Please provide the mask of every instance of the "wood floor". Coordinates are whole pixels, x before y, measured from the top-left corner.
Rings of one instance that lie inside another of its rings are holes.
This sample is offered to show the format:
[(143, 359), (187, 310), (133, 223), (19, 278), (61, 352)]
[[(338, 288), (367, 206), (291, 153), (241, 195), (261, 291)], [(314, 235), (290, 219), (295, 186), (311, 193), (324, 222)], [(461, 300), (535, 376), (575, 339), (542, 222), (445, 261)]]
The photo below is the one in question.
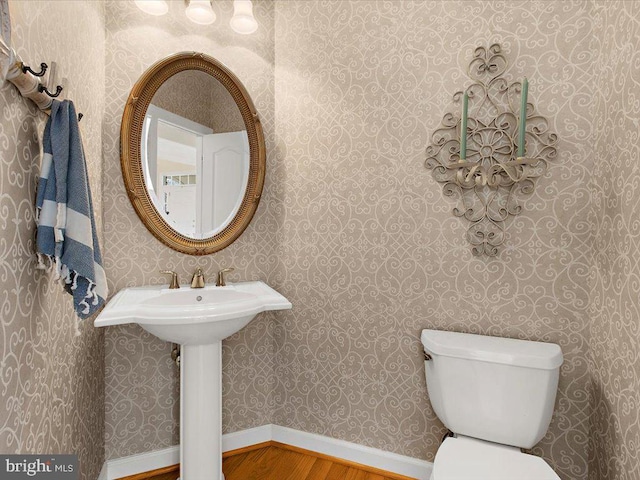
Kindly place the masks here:
[[(223, 461), (223, 471), (227, 480), (410, 480), (409, 478), (376, 470), (369, 467), (346, 463), (340, 460), (293, 447), (272, 442), (267, 446), (249, 451), (245, 450), (226, 457)], [(122, 480), (175, 480), (179, 477), (178, 466), (166, 468), (149, 474), (136, 475)]]

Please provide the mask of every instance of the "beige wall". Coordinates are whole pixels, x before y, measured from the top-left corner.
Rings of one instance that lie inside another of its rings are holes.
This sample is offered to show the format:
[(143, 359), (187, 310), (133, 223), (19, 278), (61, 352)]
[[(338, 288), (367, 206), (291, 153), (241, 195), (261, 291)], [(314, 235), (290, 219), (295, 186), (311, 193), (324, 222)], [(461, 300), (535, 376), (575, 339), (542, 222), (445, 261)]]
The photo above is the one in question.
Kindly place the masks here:
[[(429, 327), (557, 342), (565, 354), (555, 415), (546, 438), (535, 449), (566, 479), (630, 480), (640, 476), (638, 402), (638, 314), (636, 198), (638, 147), (638, 4), (631, 2), (466, 1), (378, 2), (256, 1), (257, 35), (238, 37), (228, 28), (231, 4), (217, 2), (219, 21), (212, 27), (195, 27), (184, 18), (181, 2), (170, 2), (171, 16), (150, 18), (125, 1), (89, 2), (11, 1), (15, 44), (31, 63), (56, 60), (69, 80), (67, 90), (85, 116), (81, 123), (98, 220), (103, 218), (105, 263), (112, 293), (126, 286), (166, 282), (158, 269), (177, 269), (184, 283), (199, 265), (212, 277), (217, 268), (235, 266), (231, 280), (263, 279), (292, 300), (294, 311), (261, 316), (224, 343), (224, 432), (274, 423), (431, 460), (444, 430), (427, 403), (419, 331)], [(177, 444), (177, 372), (169, 358), (170, 346), (134, 327), (109, 328), (105, 336), (84, 322), (79, 339), (73, 336), (72, 302), (48, 276), (34, 270), (32, 257), (33, 217), (32, 204), (44, 116), (6, 83), (0, 89), (2, 98), (0, 184), (3, 223), (1, 348), (3, 403), (0, 413), (0, 452), (80, 452), (84, 480), (96, 478), (103, 458), (103, 431), (108, 459)], [(169, 54), (186, 50), (202, 51), (226, 63), (246, 85), (260, 113), (267, 141), (268, 171), (263, 199), (251, 227), (230, 248), (205, 258), (184, 256), (165, 248), (146, 231), (131, 208), (121, 180), (118, 151), (120, 119), (129, 89), (147, 67)], [(507, 78), (530, 77), (530, 98), (560, 136), (559, 156), (525, 204), (525, 213), (509, 222), (506, 248), (495, 260), (473, 258), (464, 239), (465, 223), (450, 214), (454, 205), (424, 167), (424, 150), (444, 113), (452, 109), (451, 95), (469, 82), (464, 73), (474, 46), (500, 40), (512, 63)], [(64, 28), (44, 28), (51, 20)], [(84, 18), (65, 29), (70, 18)]]
[[(422, 328), (438, 328), (559, 343), (565, 356), (555, 413), (548, 434), (535, 449), (566, 479), (584, 479), (587, 475), (588, 374), (587, 370), (589, 253), (588, 246), (589, 173), (592, 166), (590, 102), (593, 95), (590, 10), (585, 2), (493, 2), (489, 1), (353, 2), (282, 1), (276, 3), (276, 134), (285, 169), (283, 242), (279, 254), (285, 266), (280, 291), (292, 301), (295, 309), (276, 317), (277, 370), (275, 423), (432, 461), (444, 431), (428, 403), (419, 335)], [(464, 237), (467, 224), (450, 213), (455, 204), (424, 166), (425, 149), (446, 112), (455, 110), (451, 95), (471, 83), (465, 73), (475, 46), (500, 41), (511, 64), (506, 76), (511, 82), (526, 76), (531, 80), (530, 99), (559, 136), (558, 156), (524, 205), (525, 213), (508, 221), (506, 246), (496, 259), (474, 258)]]
[[(107, 272), (114, 291), (125, 286), (166, 281), (156, 270), (168, 267), (178, 270), (184, 281), (199, 264), (211, 275), (218, 267), (232, 265), (239, 269), (234, 279), (262, 278), (293, 300), (294, 311), (257, 320), (224, 344), (224, 430), (228, 432), (272, 422), (421, 458), (432, 459), (443, 431), (428, 403), (419, 340), (421, 328), (443, 328), (558, 342), (566, 352), (556, 413), (549, 433), (537, 449), (561, 474), (586, 478), (588, 402), (587, 349), (588, 264), (586, 215), (589, 193), (585, 180), (591, 164), (589, 102), (592, 92), (591, 20), (584, 2), (421, 2), (275, 2), (258, 2), (259, 37), (231, 41), (225, 18), (201, 35), (174, 11), (174, 21), (151, 19), (125, 3), (112, 1), (107, 4), (107, 112), (105, 122), (105, 215)], [(168, 250), (148, 234), (131, 209), (120, 179), (117, 144), (121, 112), (129, 89), (144, 69), (165, 55), (186, 49), (203, 51), (223, 61), (246, 83), (263, 117), (269, 154), (266, 193), (254, 223), (234, 246), (206, 258), (188, 257)], [(452, 203), (424, 167), (424, 150), (444, 113), (452, 108), (451, 95), (468, 81), (464, 73), (475, 45), (500, 40), (513, 64), (508, 74), (513, 80), (525, 75), (532, 79), (531, 99), (550, 119), (560, 138), (559, 157), (526, 204), (526, 213), (510, 222), (506, 250), (495, 260), (473, 258), (464, 239), (465, 224), (451, 215)], [(169, 358), (170, 347), (133, 327), (110, 329), (107, 335), (107, 457), (112, 458), (177, 443), (177, 373)]]
[[(138, 10), (132, 2), (107, 0), (106, 109), (104, 127), (104, 189), (105, 257), (105, 267), (112, 293), (126, 286), (167, 283), (169, 279), (158, 270), (170, 269), (178, 272), (183, 283), (188, 282), (197, 267), (201, 267), (210, 282), (219, 268), (233, 266), (237, 270), (228, 276), (230, 281), (260, 279), (277, 286), (280, 280), (275, 274), (278, 260), (276, 253), (278, 223), (281, 212), (281, 180), (276, 155), (274, 116), (274, 87), (273, 6), (271, 2), (256, 2), (255, 13), (260, 23), (260, 30), (249, 37), (233, 33), (229, 26), (232, 10), (232, 2), (216, 2), (217, 22), (212, 26), (197, 27), (185, 17), (183, 2), (170, 2), (170, 13), (164, 17), (151, 17)], [(266, 139), (268, 170), (263, 197), (251, 225), (235, 243), (221, 252), (204, 257), (193, 257), (175, 252), (157, 241), (144, 227), (130, 205), (121, 177), (119, 150), (119, 130), (124, 105), (131, 88), (143, 72), (158, 60), (180, 51), (198, 51), (212, 56), (226, 65), (239, 77), (249, 92), (261, 117)], [(171, 345), (154, 338), (137, 327), (108, 328), (106, 341), (106, 457), (114, 458), (178, 444), (178, 371), (170, 358)], [(276, 380), (274, 366), (273, 315), (262, 315), (245, 329), (223, 343), (224, 432), (244, 429), (270, 423), (275, 409), (273, 393)]]
[(596, 35), (593, 48), (600, 53), (597, 60), (596, 98), (594, 114), (596, 163), (592, 178), (592, 206), (591, 223), (593, 231), (593, 282), (591, 312), (590, 368), (593, 382), (592, 411), (589, 434), (590, 453), (589, 478), (593, 480), (632, 480), (640, 478), (640, 267), (640, 224), (638, 218), (640, 193), (640, 2), (598, 2), (595, 14)]
[[(34, 244), (34, 210), (33, 203), (41, 155), (40, 141), (47, 117), (7, 82), (0, 84), (0, 227), (2, 231), (0, 245), (0, 453), (79, 453), (82, 480), (95, 480), (104, 461), (104, 332), (94, 329), (90, 320), (80, 323), (80, 337), (74, 336), (76, 319), (71, 298), (49, 274), (35, 269)], [(104, 8), (100, 2), (50, 1), (9, 1), (13, 27), (13, 46), (27, 63), (35, 67), (41, 62), (58, 62), (58, 78), (66, 77), (65, 92), (84, 116), (81, 126), (96, 217), (101, 235), (102, 190), (101, 131), (104, 106)]]

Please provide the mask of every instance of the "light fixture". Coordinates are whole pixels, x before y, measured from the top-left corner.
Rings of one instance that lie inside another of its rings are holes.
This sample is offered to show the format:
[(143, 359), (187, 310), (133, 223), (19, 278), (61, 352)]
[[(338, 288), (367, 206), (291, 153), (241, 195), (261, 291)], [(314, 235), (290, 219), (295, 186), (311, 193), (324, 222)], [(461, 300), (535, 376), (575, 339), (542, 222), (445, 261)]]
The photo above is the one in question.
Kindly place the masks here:
[(163, 15), (167, 13), (169, 8), (166, 0), (134, 0), (134, 2), (138, 8), (146, 13), (157, 16)]
[[(237, 33), (245, 35), (252, 34), (257, 30), (259, 25), (253, 14), (253, 5), (251, 0), (233, 0), (234, 14), (230, 21), (231, 28)], [(204, 25), (209, 25), (215, 22), (217, 17), (213, 9), (211, 0), (183, 0), (187, 6), (185, 12), (188, 19), (197, 24)], [(167, 0), (133, 0), (136, 6), (141, 10), (149, 14), (158, 16), (166, 14), (170, 8)]]
[(214, 23), (216, 19), (216, 15), (212, 8), (210, 0), (190, 0), (186, 10), (186, 14), (189, 19), (195, 23), (202, 25), (208, 25)]
[(255, 32), (258, 28), (258, 24), (253, 15), (253, 8), (251, 0), (234, 0), (234, 14), (230, 21), (230, 26), (236, 33), (243, 34), (250, 34)]

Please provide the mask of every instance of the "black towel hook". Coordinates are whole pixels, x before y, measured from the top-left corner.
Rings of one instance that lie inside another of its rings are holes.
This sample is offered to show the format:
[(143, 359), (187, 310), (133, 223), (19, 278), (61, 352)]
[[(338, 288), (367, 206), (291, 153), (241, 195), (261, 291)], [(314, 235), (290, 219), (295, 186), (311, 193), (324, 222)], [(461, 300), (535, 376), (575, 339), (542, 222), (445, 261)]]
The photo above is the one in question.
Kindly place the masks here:
[[(25, 74), (30, 73), (36, 77), (43, 77), (49, 68), (49, 65), (43, 61), (40, 65), (41, 70), (38, 73), (22, 62), (21, 61), (20, 66), (21, 71)], [(39, 93), (43, 93), (52, 98), (56, 98), (60, 95), (63, 90), (63, 87), (59, 85), (56, 88), (55, 93), (51, 93), (46, 86), (39, 82), (37, 89)], [(82, 120), (83, 114), (79, 112), (78, 117), (78, 122)]]
[(46, 72), (48, 68), (47, 64), (43, 62), (43, 63), (40, 64), (41, 70), (40, 72), (36, 72), (33, 70), (28, 66), (23, 63), (22, 62), (21, 69), (24, 74), (25, 73), (29, 72), (33, 74), (34, 76), (39, 77), (43, 77)]
[(43, 85), (41, 83), (38, 87), (39, 92), (47, 94), (50, 98), (55, 98), (59, 96), (63, 89), (63, 87), (59, 85), (56, 88), (56, 92), (54, 93), (49, 92), (47, 88)]

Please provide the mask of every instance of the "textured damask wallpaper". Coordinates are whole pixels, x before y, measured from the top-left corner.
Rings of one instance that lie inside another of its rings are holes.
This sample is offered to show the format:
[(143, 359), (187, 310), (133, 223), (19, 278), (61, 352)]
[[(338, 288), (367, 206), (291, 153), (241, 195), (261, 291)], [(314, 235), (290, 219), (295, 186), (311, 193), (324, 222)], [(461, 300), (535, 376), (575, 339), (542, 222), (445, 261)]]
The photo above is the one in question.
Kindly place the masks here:
[[(238, 37), (227, 26), (231, 6), (218, 1), (219, 23), (200, 31), (185, 19), (181, 5), (171, 3), (171, 17), (149, 18), (127, 2), (107, 1), (106, 111), (104, 129), (104, 210), (107, 272), (113, 292), (125, 286), (165, 282), (158, 269), (175, 268), (185, 283), (198, 265), (211, 277), (217, 268), (232, 265), (238, 269), (231, 280), (261, 278), (290, 298), (295, 310), (259, 318), (224, 344), (224, 432), (274, 423), (432, 460), (443, 431), (428, 403), (419, 338), (421, 328), (438, 328), (557, 342), (565, 354), (555, 414), (548, 434), (536, 449), (566, 480), (586, 480), (588, 456), (592, 480), (631, 479), (638, 476), (638, 343), (636, 270), (637, 225), (633, 218), (636, 193), (638, 53), (638, 6), (632, 2), (548, 1), (258, 1), (255, 9), (261, 28), (256, 36)], [(166, 55), (184, 50), (200, 50), (225, 62), (247, 86), (263, 119), (269, 156), (265, 193), (254, 222), (236, 244), (207, 258), (187, 257), (163, 247), (145, 230), (130, 206), (120, 178), (118, 151), (120, 118), (129, 89), (145, 68)], [(506, 247), (497, 259), (473, 258), (464, 237), (466, 225), (450, 213), (454, 205), (424, 166), (425, 150), (444, 113), (452, 109), (452, 94), (469, 83), (465, 71), (475, 46), (499, 40), (511, 61), (508, 78), (530, 77), (530, 99), (559, 135), (559, 155), (524, 206), (525, 212), (508, 222)], [(106, 446), (108, 459), (177, 444), (177, 372), (169, 358), (170, 346), (133, 327), (109, 329), (106, 338)], [(589, 369), (595, 374), (592, 393)]]
[(594, 260), (591, 320), (591, 369), (593, 381), (592, 416), (589, 435), (590, 447), (589, 478), (593, 480), (634, 480), (640, 478), (640, 267), (640, 223), (638, 216), (640, 203), (640, 2), (611, 1), (598, 3), (595, 15), (595, 36), (594, 49), (600, 53), (597, 62), (597, 98), (594, 119), (596, 133), (595, 142), (596, 163), (592, 181), (593, 207), (591, 223), (594, 234)]
[[(71, 299), (49, 274), (35, 269), (34, 246), (34, 199), (41, 152), (40, 144), (46, 116), (29, 101), (21, 97), (16, 88), (7, 82), (0, 86), (0, 247), (0, 453), (79, 453), (82, 480), (96, 480), (104, 459), (104, 335), (88, 321), (81, 323), (79, 337), (74, 336), (76, 319)], [(101, 185), (102, 167), (101, 156), (104, 77), (104, 8), (100, 2), (55, 1), (23, 1), (9, 0), (13, 25), (13, 46), (27, 63), (37, 66), (41, 62), (58, 62), (58, 78), (66, 78), (65, 93), (84, 115), (81, 126), (96, 216), (101, 233)]]
[[(258, 0), (254, 10), (262, 28), (250, 38), (230, 31), (231, 2), (216, 2), (219, 18), (214, 27), (195, 27), (185, 18), (182, 2), (170, 2), (171, 16), (151, 18), (127, 2), (11, 1), (15, 46), (28, 62), (58, 61), (67, 92), (85, 116), (81, 124), (98, 222), (104, 221), (106, 267), (112, 293), (125, 286), (165, 282), (158, 269), (176, 269), (185, 283), (198, 265), (212, 278), (218, 267), (236, 266), (230, 280), (263, 279), (291, 298), (292, 312), (264, 315), (224, 343), (224, 432), (274, 423), (432, 460), (443, 431), (428, 404), (418, 332), (429, 327), (558, 342), (565, 354), (555, 415), (549, 433), (536, 449), (567, 480), (634, 480), (640, 475), (639, 364), (640, 273), (636, 261), (640, 247), (637, 217), (639, 140), (640, 4), (629, 1), (382, 1)], [(71, 300), (47, 275), (33, 269), (33, 202), (40, 155), (39, 138), (46, 118), (8, 84), (1, 85), (0, 170), (2, 332), (0, 336), (0, 452), (79, 452), (83, 480), (95, 479), (103, 461), (102, 434), (108, 459), (177, 444), (178, 382), (169, 347), (136, 327), (110, 328), (105, 335), (85, 322), (75, 338)], [(130, 206), (121, 179), (118, 154), (120, 117), (130, 88), (142, 72), (161, 57), (183, 50), (199, 50), (224, 61), (245, 83), (259, 110), (267, 138), (268, 172), (263, 198), (253, 223), (233, 246), (205, 258), (188, 257), (161, 246), (143, 227)], [(493, 260), (473, 258), (464, 239), (465, 223), (451, 216), (452, 203), (424, 167), (424, 149), (443, 114), (451, 109), (451, 95), (469, 82), (464, 73), (474, 46), (500, 40), (511, 62), (510, 78), (530, 77), (530, 98), (560, 136), (560, 154), (525, 205), (525, 213), (510, 222), (505, 250)]]
[[(587, 383), (588, 225), (586, 220), (589, 192), (585, 180), (592, 161), (589, 102), (593, 94), (590, 10), (585, 2), (375, 2), (288, 1), (256, 4), (262, 28), (257, 38), (230, 39), (223, 11), (220, 26), (197, 33), (177, 9), (173, 21), (149, 18), (124, 2), (107, 3), (107, 112), (105, 122), (105, 218), (107, 270), (113, 292), (124, 286), (165, 281), (156, 271), (167, 267), (179, 270), (184, 282), (198, 264), (212, 275), (217, 267), (232, 265), (240, 269), (234, 279), (263, 278), (293, 300), (294, 311), (257, 320), (225, 344), (224, 429), (228, 432), (272, 422), (417, 457), (432, 459), (443, 431), (427, 401), (419, 336), (421, 328), (433, 327), (559, 342), (565, 354), (556, 414), (548, 435), (537, 449), (566, 478), (586, 478), (588, 403)], [(121, 112), (130, 87), (149, 64), (168, 54), (186, 49), (201, 50), (227, 63), (247, 85), (263, 118), (269, 151), (267, 185), (256, 219), (237, 244), (208, 258), (185, 257), (162, 246), (143, 228), (130, 206), (121, 182), (117, 146)], [(453, 205), (424, 166), (424, 150), (445, 112), (451, 108), (451, 95), (467, 82), (464, 73), (474, 46), (490, 41), (501, 41), (513, 64), (508, 75), (531, 78), (531, 99), (550, 119), (561, 140), (559, 157), (526, 204), (526, 213), (509, 222), (507, 247), (497, 260), (473, 259), (464, 238), (465, 224), (451, 215)], [(110, 329), (107, 335), (107, 457), (111, 458), (176, 444), (177, 378), (168, 356), (170, 347), (133, 327)]]
[[(182, 283), (188, 283), (196, 268), (201, 266), (209, 281), (213, 280), (218, 269), (229, 266), (237, 268), (229, 277), (229, 281), (261, 279), (277, 287), (281, 280), (275, 273), (279, 259), (276, 253), (278, 227), (282, 213), (282, 173), (276, 158), (274, 118), (274, 85), (273, 6), (271, 2), (255, 2), (254, 14), (260, 23), (259, 31), (249, 37), (236, 34), (229, 27), (233, 2), (215, 2), (218, 21), (212, 26), (196, 26), (185, 17), (183, 2), (170, 2), (170, 13), (163, 17), (151, 17), (138, 10), (132, 2), (109, 0), (106, 4), (107, 51), (106, 58), (106, 109), (104, 127), (104, 189), (105, 265), (111, 293), (127, 286), (166, 283), (169, 278), (157, 272), (163, 268), (178, 271)], [(131, 87), (146, 69), (161, 58), (182, 51), (201, 51), (226, 64), (241, 80), (256, 104), (267, 139), (268, 173), (260, 206), (250, 226), (234, 244), (219, 253), (204, 257), (193, 257), (174, 252), (157, 241), (144, 227), (131, 207), (122, 182), (119, 155), (119, 131), (123, 108)], [(171, 345), (156, 339), (136, 327), (108, 328), (106, 341), (106, 457), (113, 458), (153, 450), (178, 443), (178, 371), (170, 358)], [(223, 348), (224, 430), (234, 431), (271, 423), (275, 406), (273, 395), (275, 382), (273, 328), (273, 316), (261, 315), (246, 328), (225, 342)]]
[[(589, 394), (587, 373), (589, 276), (589, 179), (593, 161), (590, 101), (593, 95), (592, 23), (590, 5), (582, 1), (352, 1), (276, 1), (276, 131), (279, 152), (284, 162), (284, 236), (277, 253), (284, 263), (280, 291), (292, 301), (294, 310), (276, 316), (276, 423), (432, 461), (444, 431), (428, 403), (419, 335), (422, 328), (437, 328), (555, 342), (561, 346), (565, 357), (555, 413), (548, 434), (534, 451), (544, 457), (564, 479), (584, 479), (587, 475)], [(508, 222), (506, 246), (497, 259), (474, 258), (464, 237), (467, 224), (450, 213), (455, 205), (424, 166), (425, 150), (444, 113), (452, 109), (452, 94), (471, 82), (464, 74), (475, 46), (501, 41), (511, 63), (510, 79), (530, 78), (530, 101), (551, 120), (551, 130), (559, 134), (559, 156), (525, 204), (525, 212)]]

